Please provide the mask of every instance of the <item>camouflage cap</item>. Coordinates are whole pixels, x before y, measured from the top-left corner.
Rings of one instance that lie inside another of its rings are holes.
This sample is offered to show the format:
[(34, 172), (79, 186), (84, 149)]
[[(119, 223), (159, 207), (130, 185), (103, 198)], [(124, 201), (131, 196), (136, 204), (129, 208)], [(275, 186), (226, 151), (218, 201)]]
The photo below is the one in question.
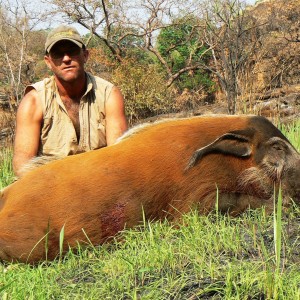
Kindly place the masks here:
[(81, 48), (83, 48), (84, 44), (84, 43), (80, 35), (76, 29), (70, 26), (64, 25), (60, 25), (60, 26), (51, 31), (48, 35), (45, 44), (45, 53), (49, 53), (52, 47), (58, 42), (62, 40), (68, 40), (74, 43)]

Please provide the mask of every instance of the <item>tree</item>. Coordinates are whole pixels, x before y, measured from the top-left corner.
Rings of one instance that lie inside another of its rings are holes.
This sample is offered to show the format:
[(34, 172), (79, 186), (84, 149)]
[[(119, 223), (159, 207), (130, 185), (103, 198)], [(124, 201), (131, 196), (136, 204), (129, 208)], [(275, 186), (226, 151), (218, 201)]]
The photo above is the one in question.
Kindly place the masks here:
[(209, 62), (211, 55), (210, 48), (204, 43), (202, 34), (204, 26), (202, 21), (196, 18), (189, 17), (189, 20), (175, 20), (174, 25), (161, 30), (157, 40), (157, 50), (152, 50), (153, 52), (158, 51), (160, 55), (157, 55), (161, 64), (164, 65), (168, 75), (168, 81), (167, 85), (171, 85), (176, 80), (176, 85), (182, 88), (193, 89), (203, 85), (207, 91), (212, 87), (213, 83), (210, 79), (207, 71), (203, 66)]
[(36, 58), (32, 50), (32, 41), (34, 40), (32, 31), (37, 24), (41, 21), (41, 16), (37, 17), (28, 13), (28, 7), (25, 2), (20, 2), (17, 0), (14, 5), (8, 2), (1, 2), (0, 11), (0, 59), (1, 63), (0, 74), (3, 87), (9, 88), (7, 92), (10, 94), (9, 103), (12, 110), (14, 103), (18, 104), (21, 98), (22, 92), (25, 84), (28, 84), (29, 77)]
[[(76, 22), (90, 31), (89, 41), (96, 37), (100, 42), (103, 52), (119, 63), (135, 55), (136, 61), (140, 63), (144, 60), (154, 63), (158, 62), (165, 76), (166, 87), (179, 86), (181, 90), (187, 87), (199, 85), (211, 85), (210, 78), (207, 74), (213, 74), (215, 80), (219, 84), (228, 104), (228, 112), (232, 114), (236, 112), (238, 99), (242, 92), (244, 83), (242, 79), (251, 67), (251, 63), (264, 36), (258, 35), (258, 29), (263, 25), (247, 11), (245, 0), (204, 0), (200, 1), (188, 0), (70, 0), (63, 1), (54, 0), (46, 0), (55, 6), (54, 14), (59, 14), (64, 17), (70, 22)], [(149, 55), (143, 55), (147, 51)]]
[(252, 72), (256, 74), (259, 79), (259, 84), (256, 84), (256, 91), (266, 92), (265, 98), (272, 90), (286, 86), (292, 86), (299, 83), (299, 68), (300, 64), (299, 41), (297, 41), (300, 35), (300, 11), (299, 0), (283, 0), (279, 1), (262, 2), (254, 7), (250, 15), (263, 25), (258, 28), (256, 33), (259, 38), (260, 42), (256, 50), (255, 56), (253, 58), (253, 68)]
[[(177, 0), (122, 0), (101, 1), (95, 0), (83, 0), (79, 1), (73, 0), (60, 1), (56, 0), (48, 0), (49, 3), (54, 4), (55, 8), (54, 14), (61, 14), (66, 17), (68, 21), (76, 22), (80, 24), (91, 32), (91, 37), (96, 36), (106, 48), (115, 60), (120, 62), (129, 55), (132, 55), (134, 48), (142, 60), (144, 58), (149, 59), (148, 55), (141, 55), (141, 53), (147, 51), (154, 55), (164, 68), (167, 75), (167, 86), (169, 86), (182, 74), (198, 68), (190, 64), (179, 69), (174, 73), (165, 59), (156, 48), (156, 42), (159, 31), (168, 28), (181, 24), (173, 21), (180, 15), (183, 24), (189, 20), (190, 8), (189, 1)], [(193, 57), (195, 49), (191, 49), (189, 55)], [(196, 25), (193, 30), (197, 30)]]
[(67, 22), (75, 22), (81, 25), (85, 28), (89, 30), (90, 33), (87, 45), (94, 36), (98, 38), (103, 46), (105, 46), (111, 56), (120, 63), (124, 57), (125, 57), (129, 46), (134, 46), (139, 40), (141, 36), (134, 27), (133, 27), (127, 22), (127, 18), (124, 14), (124, 6), (127, 3), (116, 0), (109, 1), (101, 0), (102, 1), (94, 0), (83, 0), (79, 1), (73, 0), (62, 1), (58, 0), (48, 0), (47, 2), (54, 6), (53, 14), (55, 15), (59, 14), (66, 18)]
[(299, 43), (300, 41), (300, 13), (299, 0), (284, 0), (281, 6), (277, 5), (274, 9), (276, 12), (276, 17), (277, 21), (281, 16), (282, 18), (280, 24), (280, 31), (285, 33), (284, 34), (284, 38), (289, 42), (295, 43)]
[(229, 114), (235, 114), (238, 96), (240, 93), (240, 84), (239, 79), (244, 72), (248, 64), (249, 60), (255, 51), (260, 41), (260, 37), (256, 33), (257, 28), (260, 26), (255, 19), (248, 15), (244, 1), (240, 0), (214, 0), (206, 3), (205, 7), (206, 23), (206, 33), (205, 42), (212, 48), (213, 66), (205, 66), (214, 73), (218, 80), (222, 90), (226, 96)]

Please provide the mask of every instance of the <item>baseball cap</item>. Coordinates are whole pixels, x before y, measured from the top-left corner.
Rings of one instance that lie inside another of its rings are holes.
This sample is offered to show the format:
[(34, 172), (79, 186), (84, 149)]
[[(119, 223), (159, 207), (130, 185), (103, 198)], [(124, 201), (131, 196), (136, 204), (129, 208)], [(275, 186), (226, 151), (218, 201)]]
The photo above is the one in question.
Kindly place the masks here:
[(62, 40), (68, 40), (74, 43), (81, 48), (83, 48), (84, 44), (84, 43), (80, 35), (76, 29), (70, 26), (65, 25), (61, 25), (51, 31), (48, 35), (45, 44), (45, 53), (49, 53), (52, 47), (58, 42)]

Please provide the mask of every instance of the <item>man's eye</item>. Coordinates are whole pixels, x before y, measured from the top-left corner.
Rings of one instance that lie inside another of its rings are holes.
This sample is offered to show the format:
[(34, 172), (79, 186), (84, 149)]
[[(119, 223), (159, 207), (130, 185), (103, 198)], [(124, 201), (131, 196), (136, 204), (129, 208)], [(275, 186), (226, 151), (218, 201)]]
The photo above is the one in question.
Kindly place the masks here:
[(63, 57), (64, 53), (62, 52), (52, 52), (51, 55), (52, 58), (59, 58)]
[(67, 55), (71, 57), (76, 56), (80, 54), (80, 49), (79, 47), (77, 48), (73, 48), (62, 51), (55, 51), (51, 52), (51, 57), (55, 59), (60, 59), (64, 57), (66, 55)]
[(80, 51), (80, 48), (73, 48), (75, 49), (71, 49), (67, 52), (70, 56), (75, 55), (79, 55)]

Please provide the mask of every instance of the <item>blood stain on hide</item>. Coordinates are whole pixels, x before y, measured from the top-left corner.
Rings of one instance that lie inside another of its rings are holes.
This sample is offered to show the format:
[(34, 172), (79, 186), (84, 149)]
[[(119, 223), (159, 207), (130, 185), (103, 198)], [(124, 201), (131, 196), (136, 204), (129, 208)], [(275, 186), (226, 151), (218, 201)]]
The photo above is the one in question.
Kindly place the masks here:
[(107, 238), (111, 237), (114, 235), (118, 232), (124, 229), (125, 223), (125, 207), (126, 209), (127, 202), (121, 202), (123, 203), (118, 203), (109, 210), (104, 214), (101, 215), (101, 228), (102, 238), (106, 239)]

